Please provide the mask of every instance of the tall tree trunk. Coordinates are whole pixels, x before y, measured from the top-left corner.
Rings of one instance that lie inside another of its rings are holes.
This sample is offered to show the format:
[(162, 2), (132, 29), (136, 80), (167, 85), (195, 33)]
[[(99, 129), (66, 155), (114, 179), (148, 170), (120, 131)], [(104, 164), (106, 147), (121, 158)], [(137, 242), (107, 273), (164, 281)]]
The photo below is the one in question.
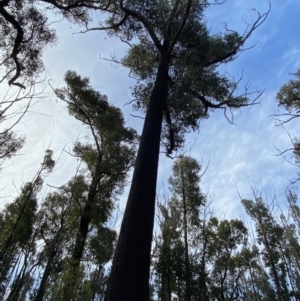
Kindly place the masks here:
[(135, 167), (130, 191), (117, 245), (105, 299), (107, 301), (149, 301), (149, 275), (151, 247), (154, 218), (157, 175), (159, 156), (160, 140), (163, 116), (163, 111), (166, 103), (168, 80), (169, 56), (161, 54), (157, 75), (148, 106)]

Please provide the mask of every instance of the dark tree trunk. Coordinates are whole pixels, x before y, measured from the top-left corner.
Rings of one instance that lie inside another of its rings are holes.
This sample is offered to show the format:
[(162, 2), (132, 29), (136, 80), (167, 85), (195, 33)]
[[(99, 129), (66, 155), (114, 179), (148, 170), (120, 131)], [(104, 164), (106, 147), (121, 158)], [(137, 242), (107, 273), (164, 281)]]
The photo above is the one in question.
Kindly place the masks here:
[(167, 96), (169, 56), (161, 55), (157, 75), (148, 106), (134, 171), (131, 187), (117, 245), (105, 299), (107, 301), (149, 301), (149, 275), (151, 247), (154, 218), (157, 175), (159, 156), (160, 140), (163, 116), (163, 112), (165, 105)]
[(83, 254), (86, 240), (90, 223), (93, 204), (95, 203), (95, 199), (97, 194), (97, 187), (99, 182), (101, 178), (101, 169), (102, 157), (103, 156), (99, 155), (95, 172), (93, 176), (91, 184), (89, 190), (87, 199), (80, 218), (80, 222), (76, 239), (75, 244), (72, 255), (72, 267), (79, 267)]
[(46, 267), (45, 268), (42, 279), (40, 283), (38, 291), (35, 298), (34, 297), (34, 301), (42, 301), (45, 293), (45, 289), (48, 278), (51, 272), (54, 259), (56, 254), (56, 249), (54, 245), (51, 249)]
[[(272, 251), (267, 238), (265, 234), (263, 234), (263, 242), (268, 254), (270, 263), (271, 271), (275, 284), (278, 301), (282, 301), (282, 292), (280, 283), (279, 276), (276, 269), (275, 263), (273, 259)], [(261, 226), (262, 228), (262, 225)]]
[(71, 264), (71, 277), (66, 283), (63, 290), (63, 298), (65, 301), (72, 300), (76, 291), (74, 288), (76, 283), (77, 273), (83, 254), (88, 233), (90, 223), (91, 219), (92, 208), (97, 194), (97, 187), (99, 182), (101, 178), (101, 169), (102, 157), (99, 153), (96, 167), (89, 190), (87, 200), (82, 213), (80, 217), (80, 221), (76, 239), (74, 248), (72, 253)]
[(38, 290), (36, 295), (33, 301), (42, 301), (44, 297), (45, 291), (46, 286), (48, 279), (53, 267), (53, 263), (56, 255), (60, 237), (63, 230), (64, 224), (64, 217), (62, 214), (61, 221), (61, 225), (53, 241), (53, 243), (50, 250), (48, 259)]

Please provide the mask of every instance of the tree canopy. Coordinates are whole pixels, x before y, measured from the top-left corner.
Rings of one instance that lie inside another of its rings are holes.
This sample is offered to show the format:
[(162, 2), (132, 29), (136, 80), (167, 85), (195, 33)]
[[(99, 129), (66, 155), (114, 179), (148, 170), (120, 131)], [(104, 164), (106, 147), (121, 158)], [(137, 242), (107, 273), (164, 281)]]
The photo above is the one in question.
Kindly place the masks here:
[[(67, 112), (88, 130), (87, 137), (79, 138), (68, 153), (79, 162), (75, 174), (58, 187), (51, 186), (46, 190), (42, 181), (54, 168), (53, 151), (48, 149), (35, 177), (20, 189), (19, 196), (7, 204), (0, 214), (1, 233), (0, 238), (0, 296), (5, 300), (73, 300), (123, 300), (154, 300), (167, 301), (184, 300), (299, 301), (299, 211), (296, 194), (287, 189), (288, 214), (283, 210), (280, 216), (271, 210), (269, 204), (260, 197), (242, 200), (242, 205), (255, 226), (253, 232), (239, 215), (228, 219), (215, 215), (200, 184), (201, 164), (191, 156), (179, 155), (184, 146), (186, 134), (200, 129), (200, 121), (209, 118), (216, 109), (222, 111), (230, 123), (232, 111), (256, 103), (261, 93), (250, 89), (248, 84), (241, 87), (242, 79), (230, 76), (221, 66), (233, 61), (246, 50), (246, 42), (265, 21), (271, 9), (261, 13), (254, 10), (254, 22), (245, 26), (245, 31), (231, 29), (225, 24), (223, 30), (213, 34), (208, 26), (206, 10), (212, 5), (222, 6), (223, 2), (210, 3), (204, 0), (107, 1), (91, 0), (5, 0), (0, 3), (1, 84), (9, 84), (16, 92), (15, 97), (0, 102), (0, 123), (9, 119), (11, 107), (25, 99), (29, 100), (16, 122), (0, 132), (0, 165), (18, 153), (25, 142), (25, 137), (14, 132), (14, 127), (26, 113), (34, 96), (30, 89), (37, 83), (44, 68), (43, 51), (58, 42), (59, 32), (54, 31), (51, 24), (54, 15), (82, 27), (82, 33), (93, 31), (105, 31), (109, 37), (117, 37), (129, 47), (122, 58), (112, 55), (111, 61), (128, 68), (135, 82), (130, 103), (145, 115), (144, 125), (140, 138), (135, 130), (127, 126), (121, 109), (110, 103), (107, 97), (92, 87), (88, 78), (80, 76), (74, 71), (66, 71), (64, 88), (53, 88), (54, 95), (65, 104)], [(276, 99), (288, 112), (289, 120), (299, 117), (299, 71), (295, 78), (281, 88)], [(168, 188), (169, 198), (163, 202), (156, 195), (157, 175), (161, 151), (174, 160)], [(121, 226), (112, 224), (116, 214), (117, 202), (129, 182), (130, 188)], [(297, 138), (294, 142), (294, 154), (299, 157)], [(154, 238), (155, 211), (159, 220)], [(134, 168), (132, 181), (128, 182), (130, 168)]]

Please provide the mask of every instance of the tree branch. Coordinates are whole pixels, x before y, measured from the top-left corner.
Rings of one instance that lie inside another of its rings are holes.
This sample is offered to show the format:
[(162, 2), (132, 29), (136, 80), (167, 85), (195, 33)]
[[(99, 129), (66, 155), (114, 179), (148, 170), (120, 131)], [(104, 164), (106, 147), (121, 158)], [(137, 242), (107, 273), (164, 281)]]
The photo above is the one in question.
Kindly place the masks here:
[(17, 55), (19, 54), (20, 50), (20, 46), (23, 41), (24, 33), (24, 32), (18, 21), (10, 14), (6, 11), (4, 7), (8, 4), (8, 1), (5, 2), (0, 4), (0, 13), (6, 21), (13, 25), (17, 31), (17, 34), (15, 39), (13, 48), (11, 53), (10, 56), (14, 61), (16, 66), (16, 70), (14, 76), (8, 81), (9, 85), (14, 85), (19, 87), (25, 89), (25, 86), (15, 81), (20, 77), (21, 72), (21, 68)]
[(173, 7), (172, 11), (168, 20), (167, 21), (167, 32), (169, 36), (168, 39), (170, 38), (171, 29), (171, 25), (170, 27), (172, 21), (173, 21), (174, 18), (178, 8), (180, 0), (177, 0)]
[[(224, 56), (217, 57), (204, 65), (204, 67), (208, 67), (212, 65), (226, 61), (226, 60), (240, 52), (244, 51), (253, 47), (255, 46), (253, 46), (245, 49), (241, 49), (241, 48), (250, 37), (255, 30), (261, 25), (264, 23), (271, 9), (271, 5), (269, 1), (269, 8), (266, 13), (260, 14), (257, 10), (253, 9), (257, 14), (258, 16), (255, 22), (251, 25), (250, 29), (245, 31), (243, 36), (241, 40), (235, 47), (233, 50), (223, 55)], [(234, 31), (228, 29), (226, 24), (225, 27), (226, 31), (231, 32), (229, 31), (234, 32)]]
[(121, 10), (140, 21), (148, 32), (155, 45), (160, 52), (164, 51), (163, 50), (163, 47), (155, 33), (155, 32), (148, 20), (141, 14), (138, 12), (134, 10), (124, 7), (123, 2), (123, 0), (120, 1), (120, 6)]
[(170, 111), (167, 105), (166, 105), (164, 110), (165, 114), (166, 124), (167, 122), (169, 133), (169, 140), (170, 144), (171, 145), (167, 146), (167, 155), (171, 155), (175, 147), (174, 134), (174, 128), (172, 124), (170, 113)]
[(125, 13), (125, 14), (122, 20), (119, 22), (110, 26), (104, 27), (98, 27), (88, 28), (84, 31), (77, 32), (80, 33), (85, 33), (90, 31), (101, 30), (106, 30), (115, 29), (119, 27), (125, 22), (129, 15), (130, 14)]
[(173, 40), (172, 41), (170, 47), (169, 45), (168, 53), (171, 54), (175, 45), (178, 40), (178, 39), (181, 34), (183, 29), (184, 29), (186, 22), (188, 18), (192, 3), (192, 0), (188, 0), (188, 4), (187, 2), (185, 13), (183, 19), (179, 28)]
[[(91, 0), (88, 2), (92, 4), (86, 4), (85, 1), (80, 0), (68, 5), (62, 5), (56, 2), (58, 1), (54, 0), (40, 0), (43, 2), (51, 4), (57, 8), (63, 10), (67, 11), (76, 8), (84, 8), (101, 9), (101, 6), (98, 5), (102, 2), (100, 1), (95, 0), (93, 1)], [(107, 4), (102, 8), (104, 10), (108, 8), (111, 3), (111, 0), (109, 0)]]

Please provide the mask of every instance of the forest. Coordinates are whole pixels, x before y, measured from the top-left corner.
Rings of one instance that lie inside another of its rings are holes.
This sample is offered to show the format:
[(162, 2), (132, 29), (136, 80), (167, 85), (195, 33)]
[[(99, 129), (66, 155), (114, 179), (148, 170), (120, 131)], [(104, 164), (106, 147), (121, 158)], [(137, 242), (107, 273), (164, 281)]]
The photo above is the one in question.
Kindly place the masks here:
[(0, 5), (0, 188), (0, 300), (15, 301), (239, 301), (300, 301), (300, 203), (298, 199), (300, 157), (300, 63), (299, 58), (300, 48), (298, 32), (300, 7), (296, 0), (284, 2), (251, 0), (246, 6), (245, 1), (167, 0), (1, 0)]

